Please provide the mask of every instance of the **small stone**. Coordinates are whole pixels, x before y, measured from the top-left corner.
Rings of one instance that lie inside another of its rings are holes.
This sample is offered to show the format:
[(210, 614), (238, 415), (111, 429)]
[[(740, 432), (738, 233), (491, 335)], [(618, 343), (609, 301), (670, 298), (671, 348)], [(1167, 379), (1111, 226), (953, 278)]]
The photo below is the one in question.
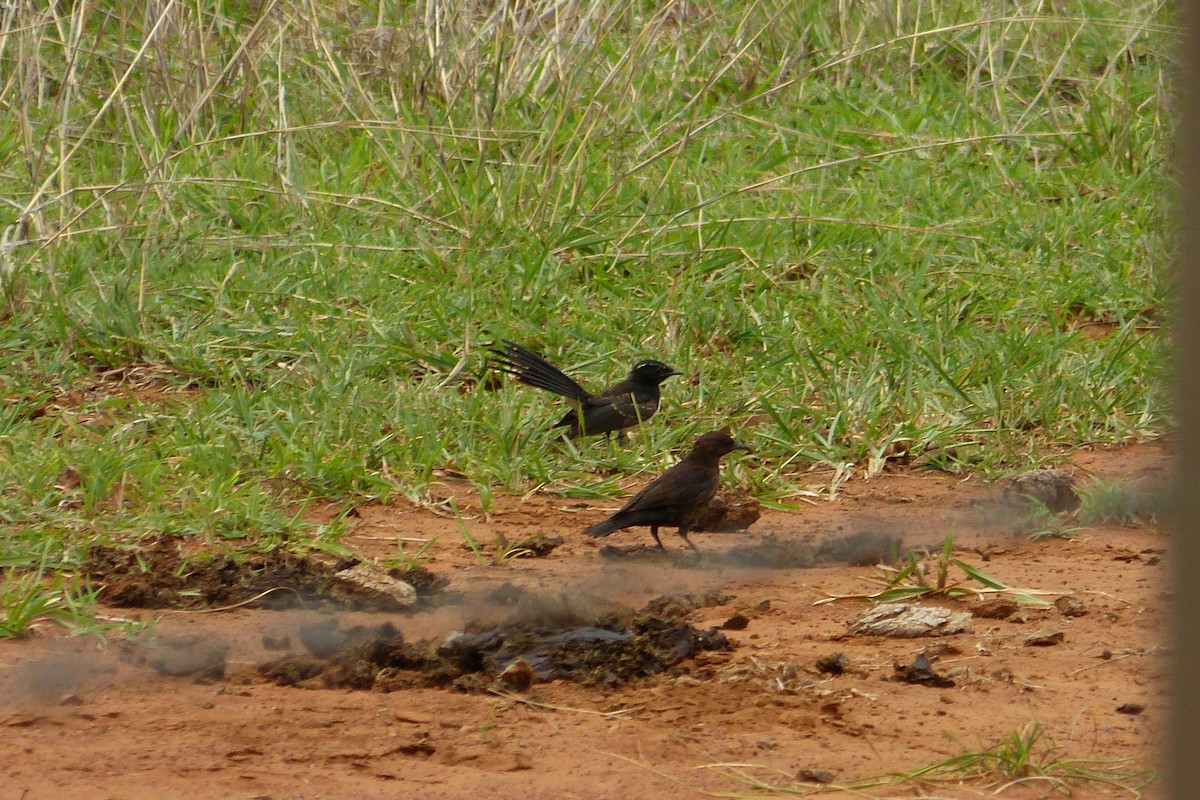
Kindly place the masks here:
[(932, 641), (924, 647), (923, 651), (926, 655), (931, 657), (952, 656), (961, 655), (963, 651), (959, 646), (952, 641), (943, 641)]
[(844, 653), (839, 652), (816, 659), (815, 666), (818, 672), (823, 674), (838, 675), (844, 674), (850, 668), (850, 661)]
[(370, 596), (387, 603), (388, 607), (401, 608), (410, 608), (417, 603), (417, 593), (415, 588), (410, 584), (392, 576), (382, 569), (366, 564), (361, 563), (334, 573), (335, 580), (351, 587), (351, 591)]
[(1064, 632), (1054, 629), (1040, 629), (1028, 635), (1024, 641), (1025, 646), (1053, 646), (1062, 643), (1064, 639)]
[(796, 772), (796, 779), (804, 782), (822, 784), (829, 784), (835, 782), (836, 776), (832, 771), (818, 768), (802, 768)]
[(1017, 612), (1018, 606), (1016, 602), (1008, 598), (997, 597), (982, 602), (972, 607), (971, 612), (976, 618), (997, 619), (1004, 619)]
[(934, 606), (925, 606), (918, 603), (884, 603), (858, 616), (849, 626), (850, 632), (862, 635), (887, 636), (899, 638), (914, 638), (924, 636), (941, 636), (969, 632), (974, 629), (971, 614)]
[(1061, 596), (1055, 602), (1055, 606), (1063, 617), (1080, 617), (1085, 616), (1088, 612), (1086, 607), (1082, 600), (1076, 597), (1070, 596)]
[(771, 602), (768, 598), (759, 603), (755, 606), (755, 610), (759, 612), (766, 612), (770, 610), (771, 606)]
[(517, 692), (527, 692), (532, 686), (534, 675), (530, 664), (523, 658), (517, 658), (506, 667), (497, 677), (497, 682), (504, 687)]
[(936, 672), (924, 653), (917, 655), (911, 665), (894, 664), (895, 679), (905, 683), (929, 686), (937, 688), (951, 688), (955, 686), (955, 681)]
[(722, 630), (727, 630), (738, 631), (746, 629), (749, 624), (749, 619), (744, 615), (740, 613), (736, 613), (717, 627)]
[(1137, 715), (1142, 713), (1145, 709), (1145, 705), (1140, 703), (1125, 703), (1115, 709), (1119, 713), (1130, 715)]

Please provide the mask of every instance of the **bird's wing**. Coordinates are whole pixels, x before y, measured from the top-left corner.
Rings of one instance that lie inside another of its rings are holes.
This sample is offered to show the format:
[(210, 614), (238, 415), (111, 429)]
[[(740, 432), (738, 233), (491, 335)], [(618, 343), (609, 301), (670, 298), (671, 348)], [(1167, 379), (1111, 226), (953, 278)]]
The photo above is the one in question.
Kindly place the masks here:
[(632, 397), (642, 408), (648, 407), (651, 409), (650, 414), (657, 408), (660, 396), (660, 390), (657, 384), (626, 378), (601, 392), (594, 395), (588, 401), (596, 404), (618, 400), (627, 400)]
[(631, 427), (649, 415), (635, 410), (633, 401), (626, 399), (623, 403), (620, 398), (613, 398), (607, 401), (598, 403), (591, 400), (579, 407), (579, 414), (582, 418), (579, 424), (582, 433), (589, 435), (605, 433)]
[(694, 503), (707, 502), (716, 491), (717, 483), (708, 471), (685, 462), (681, 462), (665, 472), (633, 496), (618, 513), (642, 511), (663, 508), (668, 508)]
[(649, 387), (629, 380), (625, 380), (606, 390), (588, 398), (581, 404), (580, 411), (584, 417), (585, 433), (596, 434), (631, 427), (647, 420), (655, 414), (659, 405), (659, 393), (656, 385)]

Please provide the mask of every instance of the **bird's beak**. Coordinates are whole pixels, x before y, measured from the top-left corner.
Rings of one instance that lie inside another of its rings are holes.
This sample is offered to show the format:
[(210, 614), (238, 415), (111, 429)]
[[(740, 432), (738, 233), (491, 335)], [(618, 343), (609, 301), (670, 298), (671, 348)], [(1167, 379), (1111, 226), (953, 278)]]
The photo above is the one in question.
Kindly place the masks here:
[(747, 445), (740, 443), (736, 443), (733, 449), (753, 453), (753, 448)]

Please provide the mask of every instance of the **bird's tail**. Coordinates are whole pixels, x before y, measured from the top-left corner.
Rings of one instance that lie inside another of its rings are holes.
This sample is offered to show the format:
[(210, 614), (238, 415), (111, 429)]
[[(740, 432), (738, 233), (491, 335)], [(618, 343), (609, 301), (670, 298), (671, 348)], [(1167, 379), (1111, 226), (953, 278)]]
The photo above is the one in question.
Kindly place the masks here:
[(583, 531), (583, 535), (593, 538), (598, 538), (607, 536), (612, 533), (625, 527), (618, 514), (589, 527)]
[(495, 368), (512, 375), (522, 382), (581, 402), (585, 401), (590, 395), (580, 385), (539, 354), (514, 342), (505, 340), (490, 347), (493, 357), (492, 362)]

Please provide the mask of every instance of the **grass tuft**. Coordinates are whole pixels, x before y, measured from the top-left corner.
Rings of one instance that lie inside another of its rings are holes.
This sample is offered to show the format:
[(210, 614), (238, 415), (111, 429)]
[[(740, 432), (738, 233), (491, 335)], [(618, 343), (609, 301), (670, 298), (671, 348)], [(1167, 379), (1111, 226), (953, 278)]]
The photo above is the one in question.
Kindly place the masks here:
[(1156, 771), (1144, 768), (1132, 761), (1074, 757), (1048, 739), (1044, 728), (1035, 721), (1009, 734), (993, 746), (976, 750), (965, 749), (958, 755), (924, 766), (892, 775), (862, 778), (834, 785), (813, 785), (800, 782), (776, 783), (755, 777), (747, 771), (751, 765), (710, 765), (735, 781), (751, 787), (753, 792), (725, 792), (720, 796), (741, 797), (760, 797), (765, 793), (802, 796), (823, 795), (831, 791), (856, 793), (888, 786), (910, 785), (931, 788), (970, 785), (998, 795), (1015, 786), (1029, 786), (1041, 791), (1070, 796), (1075, 790), (1086, 789), (1116, 793), (1135, 798), (1141, 797), (1140, 790), (1154, 779)]

